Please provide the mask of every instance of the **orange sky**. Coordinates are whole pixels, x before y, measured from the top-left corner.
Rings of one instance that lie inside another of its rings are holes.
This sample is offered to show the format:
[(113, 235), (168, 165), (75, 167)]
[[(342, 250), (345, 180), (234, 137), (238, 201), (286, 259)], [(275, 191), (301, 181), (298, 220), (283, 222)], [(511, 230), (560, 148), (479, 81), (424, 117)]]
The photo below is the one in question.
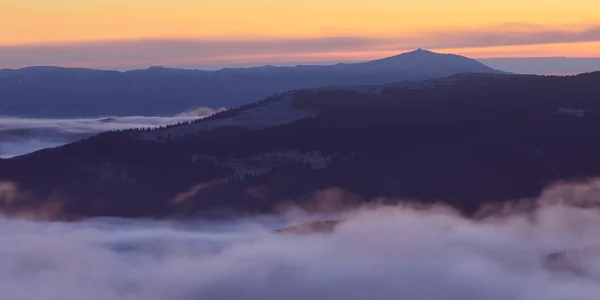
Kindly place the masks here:
[[(1, 51), (25, 52), (49, 46), (66, 46), (101, 42), (111, 54), (115, 51), (110, 45), (116, 41), (145, 40), (187, 40), (215, 42), (234, 41), (305, 40), (332, 38), (369, 39), (368, 44), (356, 48), (338, 47), (333, 43), (310, 50), (310, 45), (298, 54), (291, 51), (275, 52), (271, 49), (246, 53), (242, 50), (222, 56), (238, 59), (245, 57), (272, 57), (277, 61), (291, 61), (297, 57), (307, 57), (319, 60), (369, 59), (412, 49), (421, 44), (426, 48), (476, 57), (545, 56), (562, 56), (583, 57), (600, 56), (600, 4), (599, 0), (419, 0), (219, 0), (0, 0), (0, 55), (8, 55)], [(25, 57), (17, 56), (12, 60), (16, 65), (29, 63)], [(201, 59), (218, 61), (217, 55), (204, 54)], [(128, 63), (118, 60), (120, 52), (114, 55), (116, 63)], [(90, 55), (89, 64), (99, 59)]]

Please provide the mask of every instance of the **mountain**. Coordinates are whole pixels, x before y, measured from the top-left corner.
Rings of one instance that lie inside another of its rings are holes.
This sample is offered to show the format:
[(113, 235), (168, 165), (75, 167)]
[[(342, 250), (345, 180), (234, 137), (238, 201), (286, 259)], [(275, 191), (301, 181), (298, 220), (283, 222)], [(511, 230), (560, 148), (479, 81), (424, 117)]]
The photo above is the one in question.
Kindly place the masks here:
[(461, 74), (441, 79), (368, 86), (329, 87), (292, 91), (270, 97), (263, 101), (224, 111), (198, 121), (149, 130), (130, 130), (105, 133), (60, 147), (0, 161), (0, 181), (9, 181), (19, 186), (21, 194), (13, 192), (10, 200), (0, 201), (4, 212), (41, 211), (62, 218), (98, 216), (140, 217), (160, 217), (201, 213), (240, 214), (272, 212), (290, 204), (317, 208), (319, 199), (340, 200), (356, 204), (375, 199), (393, 202), (403, 198), (424, 203), (444, 202), (467, 214), (474, 212), (483, 204), (535, 197), (548, 185), (556, 181), (582, 179), (600, 174), (600, 143), (596, 137), (600, 134), (600, 72), (570, 76), (548, 76), (481, 74)]
[(16, 70), (0, 70), (0, 111), (2, 115), (55, 118), (97, 116), (158, 115), (171, 115), (199, 107), (235, 107), (260, 100), (271, 95), (294, 89), (311, 88), (330, 85), (354, 85), (390, 83), (405, 80), (420, 80), (451, 76), (458, 73), (496, 73), (500, 72), (468, 58), (449, 54), (439, 54), (420, 49), (415, 51), (384, 59), (362, 63), (333, 65), (329, 66), (262, 67), (213, 71), (174, 69), (159, 67), (124, 72), (50, 67), (33, 67)]

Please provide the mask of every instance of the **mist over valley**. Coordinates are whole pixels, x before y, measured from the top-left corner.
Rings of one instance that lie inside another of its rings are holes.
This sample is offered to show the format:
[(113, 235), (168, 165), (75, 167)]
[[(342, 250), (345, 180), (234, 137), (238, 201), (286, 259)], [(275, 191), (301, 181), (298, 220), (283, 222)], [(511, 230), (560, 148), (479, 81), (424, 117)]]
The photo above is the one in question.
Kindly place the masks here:
[(600, 72), (563, 76), (519, 75), (496, 70), (470, 58), (421, 50), (369, 62), (328, 66), (266, 67), (204, 71), (155, 67), (124, 72), (44, 67), (0, 71), (0, 223), (0, 294), (7, 299), (43, 300), (350, 299), (442, 299), (539, 300), (596, 299), (600, 291), (600, 214), (599, 205), (600, 143), (594, 138), (600, 134)]

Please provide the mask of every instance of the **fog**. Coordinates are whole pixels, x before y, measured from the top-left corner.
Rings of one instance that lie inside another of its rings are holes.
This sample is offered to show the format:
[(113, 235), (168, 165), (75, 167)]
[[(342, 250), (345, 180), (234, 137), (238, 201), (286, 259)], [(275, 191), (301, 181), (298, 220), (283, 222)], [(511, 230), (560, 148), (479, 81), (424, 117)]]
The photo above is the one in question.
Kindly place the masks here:
[(194, 120), (214, 113), (220, 110), (202, 107), (173, 116), (161, 117), (135, 116), (62, 119), (23, 118), (8, 116), (0, 116), (0, 158), (7, 158), (32, 152), (45, 148), (54, 147), (105, 131), (135, 128), (151, 128)]
[(99, 219), (76, 223), (54, 223), (0, 219), (0, 293), (5, 299), (58, 300), (90, 300), (125, 299), (129, 300), (248, 299), (324, 300), (329, 299), (447, 299), (525, 300), (596, 299), (600, 293), (600, 258), (592, 255), (579, 260), (580, 273), (568, 269), (550, 269), (543, 259), (550, 253), (564, 249), (592, 247), (600, 244), (600, 213), (597, 208), (597, 183), (564, 185), (547, 190), (538, 201), (537, 209), (526, 212), (517, 205), (504, 207), (476, 220), (465, 218), (442, 206), (416, 208), (408, 205), (391, 207), (362, 207), (327, 217), (344, 220), (331, 234), (276, 234), (271, 230), (325, 217), (296, 211), (282, 215), (251, 218), (229, 222), (212, 222), (200, 220), (176, 221), (139, 221), (112, 219)]

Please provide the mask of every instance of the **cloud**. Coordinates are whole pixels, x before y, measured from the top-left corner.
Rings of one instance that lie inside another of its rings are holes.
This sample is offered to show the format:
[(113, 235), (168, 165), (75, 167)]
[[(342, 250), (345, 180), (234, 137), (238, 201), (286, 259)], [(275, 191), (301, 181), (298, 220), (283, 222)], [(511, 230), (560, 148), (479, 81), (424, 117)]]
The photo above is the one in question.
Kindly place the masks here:
[[(596, 209), (579, 207), (580, 201), (565, 201), (564, 197), (577, 197), (581, 191), (595, 191), (597, 185), (580, 184), (557, 186), (543, 197), (560, 197), (560, 200), (541, 199), (539, 208), (529, 214), (514, 213), (477, 220), (466, 219), (443, 207), (419, 209), (406, 206), (363, 208), (336, 216), (345, 220), (330, 234), (312, 235), (274, 234), (273, 229), (314, 219), (311, 215), (299, 214), (246, 219), (229, 222), (187, 221), (137, 221), (113, 219), (99, 219), (76, 223), (30, 222), (0, 218), (0, 293), (7, 299), (79, 300), (114, 299), (138, 300), (245, 299), (288, 299), (293, 300), (320, 299), (442, 299), (537, 300), (596, 299), (600, 291), (600, 256), (572, 257), (565, 268), (551, 269), (546, 260), (548, 254), (565, 249), (576, 249), (600, 245), (600, 212)], [(570, 268), (577, 264), (580, 269), (576, 273)]]
[(245, 62), (284, 61), (309, 56), (316, 60), (320, 56), (335, 53), (364, 53), (382, 51), (401, 51), (419, 48), (442, 49), (473, 47), (485, 47), (587, 42), (600, 41), (600, 27), (594, 26), (583, 29), (568, 30), (548, 28), (533, 24), (501, 24), (476, 30), (449, 28), (409, 35), (400, 33), (397, 37), (364, 37), (347, 35), (349, 31), (337, 28), (323, 28), (330, 34), (345, 34), (335, 37), (295, 39), (229, 40), (129, 40), (76, 43), (5, 46), (0, 46), (0, 66), (11, 67), (20, 67), (34, 65), (60, 65), (125, 69), (153, 65), (184, 66), (211, 66)]
[(17, 187), (14, 183), (8, 182), (0, 181), (0, 205), (4, 206), (9, 205), (16, 199), (19, 193), (19, 191)]
[(335, 48), (348, 49), (363, 48), (369, 42), (365, 39), (357, 38), (331, 37), (333, 38), (286, 40), (250, 40), (228, 41), (192, 40), (150, 40), (110, 41), (90, 43), (77, 43), (46, 45), (33, 45), (0, 47), (0, 65), (4, 66), (53, 65), (111, 65), (115, 66), (126, 65), (165, 65), (193, 63), (205, 64), (226, 59), (234, 59), (241, 56), (268, 55), (299, 53), (325, 52)]
[(444, 44), (444, 48), (477, 47), (509, 46), (566, 43), (591, 42), (600, 41), (600, 27), (592, 27), (581, 30), (552, 30), (542, 29), (535, 31), (529, 31), (525, 28), (509, 30), (494, 30), (490, 32), (473, 31), (454, 34), (445, 35), (443, 31), (433, 35), (438, 38), (439, 43)]
[(71, 119), (48, 119), (0, 117), (0, 158), (10, 157), (27, 153), (41, 149), (56, 146), (87, 137), (94, 134), (106, 131), (136, 128), (150, 128), (194, 120), (214, 113), (221, 109), (203, 107), (192, 110), (170, 117), (153, 117), (139, 116)]
[(225, 108), (223, 107), (216, 109), (208, 107), (200, 107), (198, 108), (192, 109), (175, 115), (175, 117), (187, 118), (188, 117), (196, 117), (194, 118), (201, 117), (211, 115), (216, 113), (217, 112), (225, 110)]

